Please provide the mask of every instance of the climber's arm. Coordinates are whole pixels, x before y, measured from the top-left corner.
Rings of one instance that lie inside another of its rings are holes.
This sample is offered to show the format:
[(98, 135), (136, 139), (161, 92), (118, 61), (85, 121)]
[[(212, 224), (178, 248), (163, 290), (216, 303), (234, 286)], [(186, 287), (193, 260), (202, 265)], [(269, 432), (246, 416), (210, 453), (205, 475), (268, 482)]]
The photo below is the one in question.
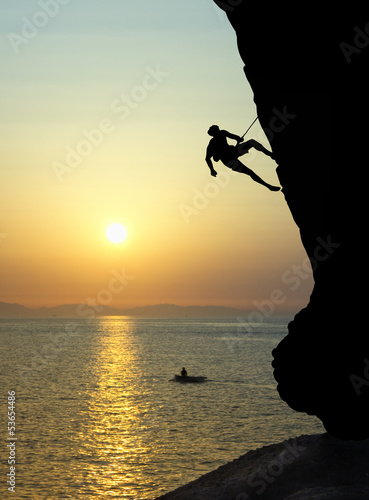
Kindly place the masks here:
[(210, 169), (211, 175), (215, 177), (217, 174), (217, 173), (214, 169), (211, 158), (212, 158), (212, 149), (209, 144), (207, 150), (205, 160)]
[(234, 140), (238, 143), (242, 142), (243, 140), (243, 138), (234, 134), (227, 132), (229, 131), (224, 131), (226, 132), (226, 136), (229, 138)]

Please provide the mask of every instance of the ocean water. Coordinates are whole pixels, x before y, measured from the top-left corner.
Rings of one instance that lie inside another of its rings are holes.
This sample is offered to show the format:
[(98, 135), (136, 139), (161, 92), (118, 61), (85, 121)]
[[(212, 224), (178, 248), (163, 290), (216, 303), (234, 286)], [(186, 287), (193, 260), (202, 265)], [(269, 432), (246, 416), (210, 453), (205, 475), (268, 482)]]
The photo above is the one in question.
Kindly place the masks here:
[[(152, 499), (226, 463), (254, 448), (306, 433), (325, 432), (317, 419), (291, 410), (278, 396), (271, 366), (271, 351), (286, 334), (289, 317), (277, 316), (264, 323), (244, 324), (239, 319), (146, 319), (107, 317), (91, 320), (58, 318), (0, 319), (0, 350), (1, 354), (0, 393), (0, 498), (25, 499), (99, 499), (112, 498), (142, 500)], [(190, 375), (206, 375), (209, 379), (203, 384), (183, 384), (173, 381), (174, 374), (180, 372), (183, 365)], [(9, 436), (14, 424), (12, 412), (8, 417), (8, 395), (15, 390), (15, 435)], [(15, 462), (15, 477), (10, 478), (9, 458)], [(8, 479), (15, 479), (15, 493), (8, 491)]]

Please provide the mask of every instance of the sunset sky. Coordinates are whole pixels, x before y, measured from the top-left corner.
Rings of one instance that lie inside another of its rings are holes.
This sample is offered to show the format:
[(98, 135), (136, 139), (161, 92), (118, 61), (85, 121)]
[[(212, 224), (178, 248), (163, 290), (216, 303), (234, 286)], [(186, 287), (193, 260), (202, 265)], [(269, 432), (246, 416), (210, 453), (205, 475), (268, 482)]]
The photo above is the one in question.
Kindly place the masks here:
[[(250, 308), (273, 297), (274, 290), (281, 290), (280, 307), (295, 309), (307, 303), (312, 281), (298, 233), (282, 194), (269, 191), (242, 174), (233, 174), (223, 164), (216, 164), (219, 175), (215, 181), (204, 160), (208, 140), (207, 129), (212, 123), (241, 136), (256, 116), (252, 92), (243, 72), (243, 65), (237, 51), (235, 36), (223, 12), (210, 0), (18, 0), (0, 3), (1, 49), (2, 72), (0, 77), (2, 182), (0, 240), (1, 273), (0, 301), (15, 302), (30, 307), (50, 306), (67, 303), (86, 303), (89, 299), (119, 308), (161, 303), (185, 305), (210, 304)], [(243, 156), (243, 162), (272, 185), (278, 183), (274, 161), (258, 152)], [(106, 229), (112, 223), (122, 223), (128, 232), (125, 242), (116, 244), (107, 240)], [(269, 145), (257, 122), (247, 136)]]

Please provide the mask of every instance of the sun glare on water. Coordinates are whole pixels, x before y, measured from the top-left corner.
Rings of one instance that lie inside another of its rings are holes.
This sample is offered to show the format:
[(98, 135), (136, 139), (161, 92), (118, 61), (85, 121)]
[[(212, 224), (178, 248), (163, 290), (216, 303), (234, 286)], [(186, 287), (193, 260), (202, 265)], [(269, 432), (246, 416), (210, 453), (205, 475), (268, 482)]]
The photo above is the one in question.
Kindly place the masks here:
[(117, 244), (122, 242), (126, 239), (127, 235), (127, 233), (126, 228), (122, 225), (118, 223), (115, 223), (110, 225), (107, 229), (106, 233), (107, 237), (112, 243), (116, 243)]

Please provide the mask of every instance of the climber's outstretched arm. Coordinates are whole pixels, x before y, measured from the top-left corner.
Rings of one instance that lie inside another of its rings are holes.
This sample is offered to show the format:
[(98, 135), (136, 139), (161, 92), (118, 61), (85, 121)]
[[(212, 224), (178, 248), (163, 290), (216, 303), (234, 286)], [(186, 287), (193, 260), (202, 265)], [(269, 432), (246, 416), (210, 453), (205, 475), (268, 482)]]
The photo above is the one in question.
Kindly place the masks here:
[(243, 138), (237, 135), (230, 133), (227, 131), (225, 131), (227, 137), (234, 140), (239, 143), (243, 141)]

